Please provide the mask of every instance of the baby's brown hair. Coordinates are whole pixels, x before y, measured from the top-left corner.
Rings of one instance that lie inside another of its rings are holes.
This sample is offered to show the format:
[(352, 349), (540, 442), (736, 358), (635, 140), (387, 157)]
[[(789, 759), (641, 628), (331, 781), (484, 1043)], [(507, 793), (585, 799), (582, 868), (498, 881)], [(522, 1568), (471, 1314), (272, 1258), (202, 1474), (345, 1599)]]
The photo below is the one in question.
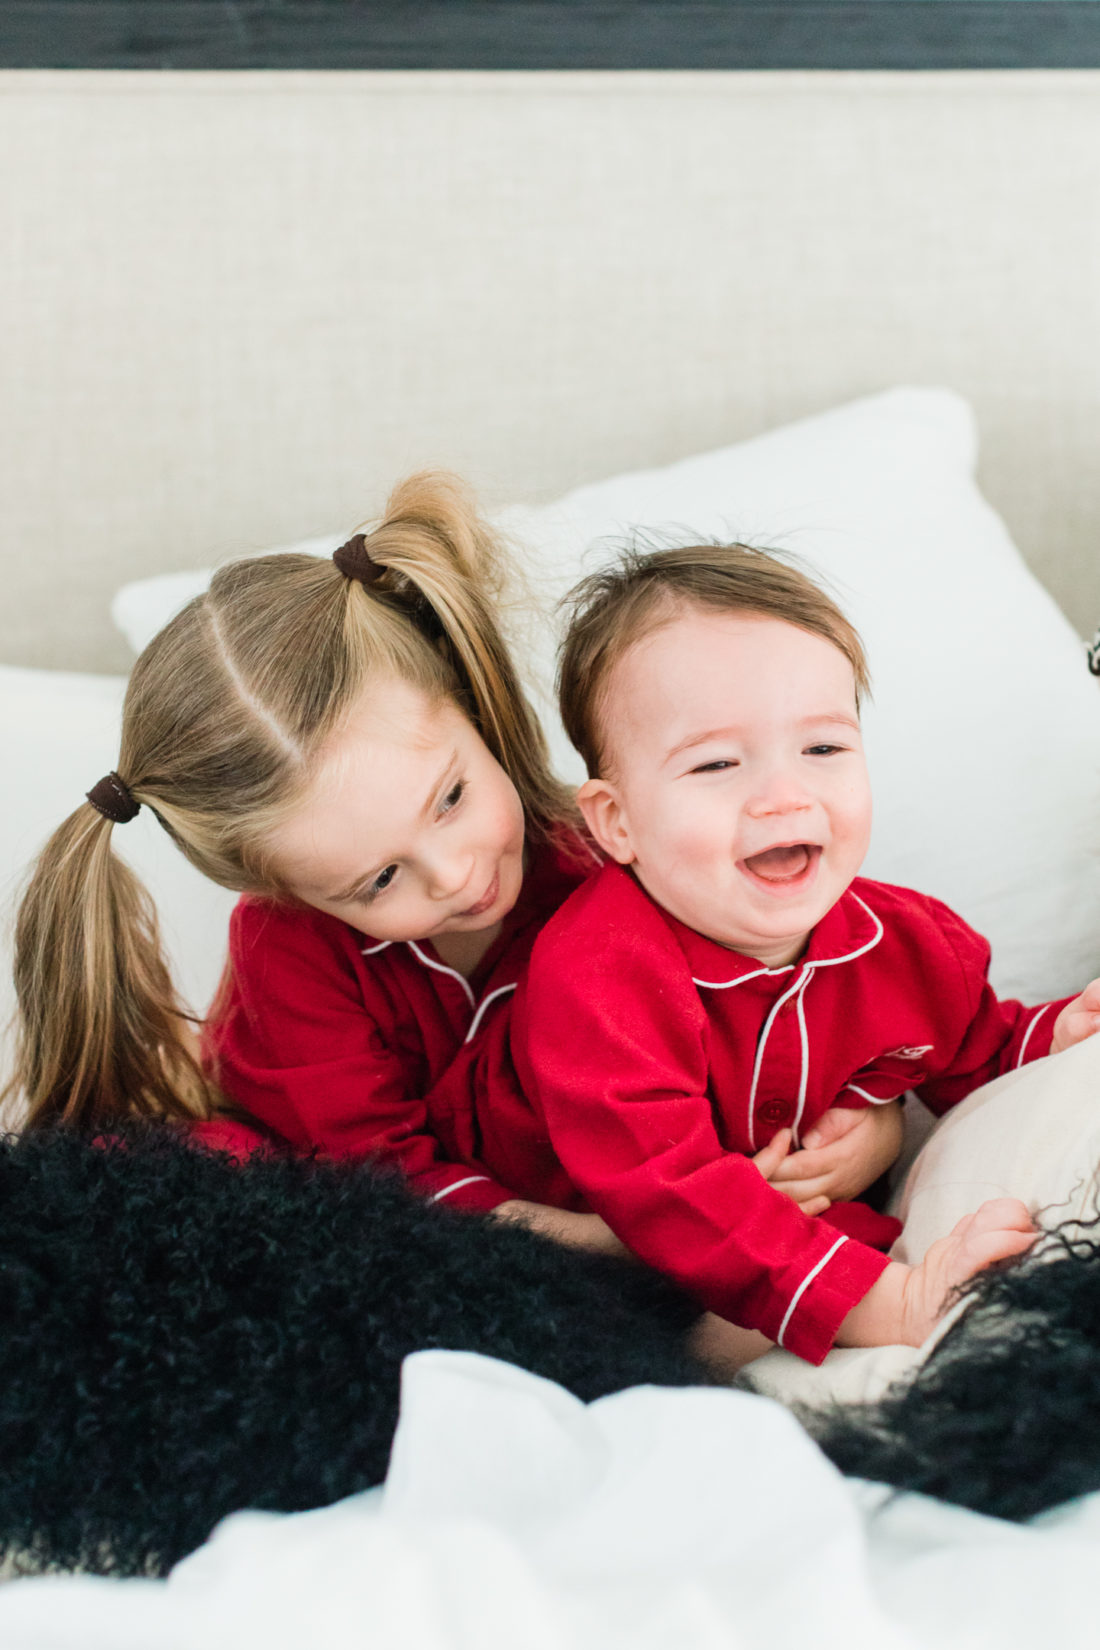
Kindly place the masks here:
[(583, 579), (564, 600), (569, 620), (559, 659), (558, 692), (561, 717), (568, 736), (584, 760), (590, 777), (603, 776), (607, 757), (602, 724), (609, 682), (616, 665), (633, 646), (689, 609), (746, 614), (780, 620), (830, 641), (850, 662), (854, 673), (857, 705), (869, 690), (869, 677), (861, 637), (830, 596), (793, 561), (777, 552), (736, 544), (693, 545), (649, 551), (628, 550), (614, 564)]

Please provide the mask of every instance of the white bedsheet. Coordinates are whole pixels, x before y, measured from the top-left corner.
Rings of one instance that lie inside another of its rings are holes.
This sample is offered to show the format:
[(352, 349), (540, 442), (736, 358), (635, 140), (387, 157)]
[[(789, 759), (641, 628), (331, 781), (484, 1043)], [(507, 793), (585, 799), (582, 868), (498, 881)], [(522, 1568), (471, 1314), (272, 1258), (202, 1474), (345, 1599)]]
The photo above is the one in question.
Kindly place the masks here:
[(0, 1645), (5, 1650), (252, 1650), (606, 1650), (896, 1650), (1086, 1644), (1095, 1632), (1095, 1577), (1100, 1551), (1100, 1496), (1090, 1497), (1021, 1528), (912, 1496), (885, 1500), (882, 1489), (841, 1479), (778, 1404), (735, 1391), (636, 1389), (584, 1406), (558, 1387), (506, 1365), (467, 1354), (427, 1351), (406, 1362), (401, 1423), (385, 1488), (300, 1516), (238, 1513), (163, 1582), (70, 1577), (25, 1579), (0, 1588)]

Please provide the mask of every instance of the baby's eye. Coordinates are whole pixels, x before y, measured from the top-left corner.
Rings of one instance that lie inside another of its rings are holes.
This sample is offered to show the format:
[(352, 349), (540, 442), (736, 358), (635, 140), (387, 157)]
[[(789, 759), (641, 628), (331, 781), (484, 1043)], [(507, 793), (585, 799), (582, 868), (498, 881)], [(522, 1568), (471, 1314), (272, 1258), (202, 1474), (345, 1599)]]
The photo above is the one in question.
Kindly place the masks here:
[(737, 767), (739, 763), (732, 759), (716, 759), (716, 760), (691, 769), (691, 773), (702, 773), (723, 771)]
[(452, 811), (460, 802), (464, 794), (466, 787), (465, 781), (458, 781), (444, 798), (440, 807), (440, 813), (446, 813)]
[(397, 865), (389, 865), (381, 872), (366, 891), (366, 897), (369, 901), (382, 893), (391, 885), (397, 873)]
[(820, 755), (826, 756), (841, 752), (846, 748), (841, 745), (833, 744), (818, 744), (808, 748), (805, 753), (813, 756)]

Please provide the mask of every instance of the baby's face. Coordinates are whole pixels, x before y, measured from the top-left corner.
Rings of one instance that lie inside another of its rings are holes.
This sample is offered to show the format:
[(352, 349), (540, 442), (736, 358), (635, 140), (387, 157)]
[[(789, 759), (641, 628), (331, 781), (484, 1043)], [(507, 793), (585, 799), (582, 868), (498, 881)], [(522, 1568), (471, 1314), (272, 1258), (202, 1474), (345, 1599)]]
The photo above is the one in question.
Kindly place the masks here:
[(659, 904), (690, 927), (773, 968), (798, 958), (812, 930), (857, 875), (869, 842), (871, 805), (851, 664), (834, 644), (782, 621), (751, 615), (689, 610), (630, 649), (613, 670), (601, 718), (609, 778), (588, 781), (579, 798), (596, 839), (615, 860), (632, 866), (641, 884)]

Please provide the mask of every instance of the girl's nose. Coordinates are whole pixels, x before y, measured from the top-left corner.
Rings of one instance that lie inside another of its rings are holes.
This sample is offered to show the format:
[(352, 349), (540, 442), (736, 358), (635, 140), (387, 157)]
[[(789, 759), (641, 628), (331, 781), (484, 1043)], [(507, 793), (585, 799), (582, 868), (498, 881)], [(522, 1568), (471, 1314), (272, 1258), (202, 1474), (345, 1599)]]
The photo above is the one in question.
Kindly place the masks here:
[(462, 855), (451, 855), (432, 862), (427, 869), (428, 886), (432, 898), (442, 901), (449, 901), (460, 895), (470, 882), (473, 870), (473, 861), (471, 857)]

